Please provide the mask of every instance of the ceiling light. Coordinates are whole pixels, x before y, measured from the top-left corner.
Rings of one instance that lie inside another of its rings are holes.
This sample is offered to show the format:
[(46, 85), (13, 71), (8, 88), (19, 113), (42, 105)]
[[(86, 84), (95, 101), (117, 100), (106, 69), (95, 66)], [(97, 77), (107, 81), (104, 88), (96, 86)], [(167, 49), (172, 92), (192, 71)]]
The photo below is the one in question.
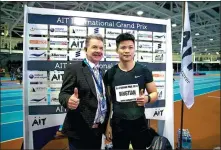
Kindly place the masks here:
[(204, 50), (207, 51), (207, 49)]
[(213, 41), (213, 39), (210, 39), (210, 41)]
[(207, 54), (210, 55), (210, 53)]
[(4, 35), (4, 32), (2, 32), (1, 35)]
[(177, 25), (176, 24), (172, 24), (172, 27), (176, 27)]
[(21, 36), (22, 37), (24, 37), (23, 33)]
[(195, 35), (197, 36), (201, 34), (197, 33)]
[(219, 55), (219, 52), (216, 52), (217, 55)]
[(143, 13), (143, 11), (137, 11), (137, 15), (141, 16)]
[(193, 47), (196, 48), (196, 46)]

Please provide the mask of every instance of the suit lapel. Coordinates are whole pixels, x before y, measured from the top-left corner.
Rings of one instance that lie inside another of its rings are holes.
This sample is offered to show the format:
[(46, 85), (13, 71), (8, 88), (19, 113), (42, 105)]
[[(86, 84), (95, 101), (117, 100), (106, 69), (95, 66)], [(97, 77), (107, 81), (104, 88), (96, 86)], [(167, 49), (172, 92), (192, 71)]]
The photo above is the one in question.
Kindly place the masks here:
[(82, 61), (83, 65), (83, 69), (82, 67), (84, 75), (87, 82), (91, 90), (95, 97), (97, 97), (97, 95), (94, 83), (91, 72), (90, 71), (87, 65), (83, 62)]
[(102, 80), (104, 78), (105, 74), (105, 70), (104, 69), (100, 69), (100, 70), (102, 74)]

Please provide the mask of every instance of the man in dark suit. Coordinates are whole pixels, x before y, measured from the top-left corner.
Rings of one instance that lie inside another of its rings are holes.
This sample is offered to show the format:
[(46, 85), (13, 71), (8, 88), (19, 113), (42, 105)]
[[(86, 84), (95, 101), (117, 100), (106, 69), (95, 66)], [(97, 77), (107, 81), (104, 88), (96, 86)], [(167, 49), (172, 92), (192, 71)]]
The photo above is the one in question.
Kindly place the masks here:
[(104, 86), (102, 78), (104, 73), (99, 68), (99, 62), (103, 56), (103, 39), (101, 35), (95, 34), (96, 35), (91, 35), (86, 38), (86, 46), (85, 44), (86, 57), (83, 61), (68, 65), (65, 71), (64, 76), (63, 83), (60, 91), (59, 98), (60, 103), (63, 107), (67, 108), (67, 114), (65, 118), (63, 126), (62, 133), (68, 136), (69, 146), (70, 149), (101, 149), (102, 135), (106, 127), (107, 105)]

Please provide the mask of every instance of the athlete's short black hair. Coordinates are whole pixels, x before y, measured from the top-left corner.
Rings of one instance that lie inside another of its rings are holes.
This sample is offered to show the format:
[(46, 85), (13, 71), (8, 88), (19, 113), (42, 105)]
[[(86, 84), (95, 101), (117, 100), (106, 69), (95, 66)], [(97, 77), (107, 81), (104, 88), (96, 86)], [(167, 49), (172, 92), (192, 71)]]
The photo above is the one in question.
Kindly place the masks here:
[(132, 42), (135, 43), (135, 38), (132, 34), (128, 33), (123, 33), (119, 35), (118, 35), (116, 39), (116, 43), (117, 49), (118, 49), (120, 42), (128, 40), (134, 41)]

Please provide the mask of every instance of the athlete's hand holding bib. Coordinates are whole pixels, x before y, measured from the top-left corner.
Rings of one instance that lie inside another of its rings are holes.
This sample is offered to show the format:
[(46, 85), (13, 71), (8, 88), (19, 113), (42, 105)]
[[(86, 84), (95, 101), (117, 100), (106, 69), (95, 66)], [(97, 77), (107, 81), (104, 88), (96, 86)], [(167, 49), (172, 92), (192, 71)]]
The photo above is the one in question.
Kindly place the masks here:
[(78, 94), (78, 90), (76, 87), (74, 90), (74, 94), (69, 98), (68, 103), (68, 108), (72, 110), (77, 108), (79, 104)]
[(144, 90), (142, 89), (141, 88), (140, 95), (137, 99), (137, 102), (138, 106), (144, 106), (147, 102), (148, 100), (144, 93)]

